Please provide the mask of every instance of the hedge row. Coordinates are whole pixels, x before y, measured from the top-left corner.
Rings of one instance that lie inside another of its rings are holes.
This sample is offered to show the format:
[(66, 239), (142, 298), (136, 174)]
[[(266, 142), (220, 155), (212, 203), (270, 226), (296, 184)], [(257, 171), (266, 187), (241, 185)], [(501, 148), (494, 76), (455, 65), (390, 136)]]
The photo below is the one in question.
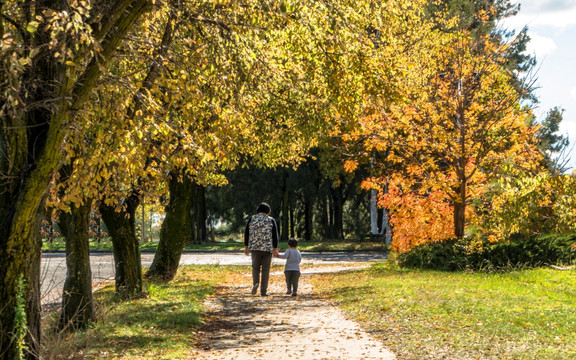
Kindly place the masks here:
[(524, 238), (515, 237), (508, 241), (493, 244), (486, 241), (472, 241), (464, 239), (457, 239), (434, 243), (430, 243), (417, 247), (406, 253), (400, 254), (398, 258), (399, 265), (404, 267), (450, 271), (470, 270), (475, 271), (498, 271), (519, 268), (532, 268), (550, 265), (570, 265), (575, 263), (576, 257), (576, 234), (569, 235), (552, 235)]

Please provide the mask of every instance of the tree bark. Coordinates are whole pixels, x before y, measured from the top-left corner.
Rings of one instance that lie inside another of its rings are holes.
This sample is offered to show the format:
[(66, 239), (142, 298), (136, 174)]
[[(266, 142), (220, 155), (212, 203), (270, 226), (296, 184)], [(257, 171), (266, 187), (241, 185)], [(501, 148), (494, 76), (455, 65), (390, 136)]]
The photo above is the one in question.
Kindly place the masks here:
[(193, 184), (194, 199), (192, 200), (194, 212), (193, 213), (194, 224), (193, 225), (193, 237), (197, 243), (202, 243), (207, 241), (207, 231), (206, 222), (207, 218), (206, 201), (206, 191), (205, 187), (197, 184)]
[(194, 185), (191, 179), (186, 176), (182, 176), (181, 182), (177, 173), (170, 174), (169, 184), (170, 198), (168, 206), (166, 208), (166, 216), (163, 222), (160, 234), (160, 241), (151, 266), (146, 275), (150, 277), (159, 278), (168, 281), (174, 277), (178, 268), (182, 252), (185, 245), (190, 238), (192, 233), (192, 223), (190, 213), (194, 190)]
[(290, 201), (289, 211), (290, 221), (290, 237), (292, 238), (296, 238), (296, 228), (294, 210), (294, 206), (293, 201)]
[(26, 341), (30, 346), (29, 348), (30, 352), (26, 357), (30, 359), (35, 359), (40, 355), (41, 331), (40, 322), (41, 324), (41, 292), (40, 279), (41, 275), (40, 271), (42, 239), (40, 231), (42, 220), (46, 217), (45, 204), (45, 199), (43, 198), (36, 213), (36, 217), (32, 222), (33, 228), (32, 235), (34, 238), (32, 242), (34, 247), (31, 250), (29, 283), (29, 292), (26, 303), (26, 312), (29, 326)]
[[(39, 359), (40, 317), (39, 275), (41, 240), (38, 235), (39, 223), (37, 216), (50, 182), (62, 158), (62, 144), (71, 125), (63, 126), (74, 116), (72, 112), (81, 109), (101, 74), (101, 68), (105, 67), (125, 35), (149, 4), (147, 0), (124, 0), (116, 3), (124, 6), (108, 32), (103, 33), (101, 46), (102, 50), (86, 68), (83, 77), (74, 83), (73, 70), (50, 54), (41, 53), (34, 58), (33, 63), (19, 80), (24, 83), (22, 97), (32, 106), (21, 108), (20, 112), (14, 115), (7, 113), (3, 118), (0, 133), (0, 171), (5, 177), (0, 185), (0, 263), (0, 356), (7, 359), (19, 358), (22, 354), (31, 359)], [(24, 324), (17, 324), (16, 300), (19, 292), (18, 279), (24, 279), (23, 296), (26, 300), (26, 318), (28, 334), (23, 343), (13, 336), (16, 329)], [(51, 29), (40, 27), (31, 41), (26, 40), (23, 45), (26, 49), (37, 48), (48, 52), (51, 39)], [(28, 2), (24, 4), (30, 9), (58, 8), (67, 2)], [(79, 58), (78, 65), (89, 59)]]
[(89, 235), (88, 237), (91, 206), (91, 202), (87, 202), (89, 203), (79, 206), (72, 205), (70, 213), (64, 212), (60, 213), (60, 219), (59, 226), (66, 240), (66, 256), (67, 274), (63, 289), (62, 304), (58, 326), (59, 330), (73, 330), (85, 328), (94, 321), (94, 309), (92, 297), (92, 280), (90, 264)]
[(116, 293), (122, 298), (131, 298), (141, 296), (143, 292), (142, 273), (139, 242), (137, 237), (135, 225), (135, 213), (140, 201), (137, 194), (133, 194), (125, 200), (125, 212), (117, 212), (114, 206), (104, 205), (100, 205), (100, 211), (104, 222), (112, 239), (114, 252), (115, 268), (115, 277)]
[(325, 239), (328, 239), (330, 236), (330, 232), (329, 217), (328, 215), (329, 211), (328, 198), (325, 194), (321, 194), (318, 199), (317, 206), (318, 204), (318, 224), (320, 231), (320, 236)]
[(307, 197), (303, 200), (304, 202), (304, 240), (311, 240), (312, 238), (313, 211), (312, 200), (311, 200)]
[(465, 212), (466, 208), (466, 181), (461, 181), (459, 188), (459, 193), (460, 197), (454, 203), (454, 233), (457, 238), (463, 238), (465, 234), (465, 230), (466, 216)]
[(341, 185), (336, 188), (332, 188), (333, 210), (333, 228), (332, 232), (335, 239), (344, 239), (343, 230), (343, 208), (344, 202), (343, 197), (343, 186)]
[(289, 190), (286, 184), (283, 193), (282, 207), (281, 226), (281, 240), (287, 241), (289, 237), (289, 207), (290, 209), (289, 202)]
[(304, 200), (304, 240), (312, 240), (313, 231), (312, 226), (314, 219), (314, 206), (311, 205), (315, 202), (310, 198), (313, 196), (307, 196)]

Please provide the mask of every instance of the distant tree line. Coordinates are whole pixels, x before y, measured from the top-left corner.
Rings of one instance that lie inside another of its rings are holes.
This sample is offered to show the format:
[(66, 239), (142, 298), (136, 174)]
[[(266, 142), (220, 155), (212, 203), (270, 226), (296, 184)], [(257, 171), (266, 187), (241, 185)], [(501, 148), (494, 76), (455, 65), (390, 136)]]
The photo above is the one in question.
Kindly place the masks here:
[[(243, 231), (248, 216), (254, 212), (259, 202), (264, 201), (269, 203), (272, 209), (271, 215), (277, 219), (282, 240), (297, 238), (304, 240), (337, 240), (341, 239), (360, 240), (370, 237), (370, 192), (360, 188), (361, 179), (368, 173), (359, 171), (351, 175), (342, 175), (336, 180), (323, 173), (320, 161), (316, 158), (310, 157), (296, 168), (284, 167), (273, 169), (265, 169), (253, 167), (242, 167), (226, 173), (228, 184), (221, 187), (210, 186), (204, 189), (205, 209), (198, 209), (202, 202), (198, 200), (192, 210), (193, 218), (199, 220), (195, 226), (200, 229), (208, 219), (197, 215), (204, 214), (212, 218), (221, 220), (230, 225), (230, 231)], [(193, 241), (206, 241), (206, 237), (195, 236)]]

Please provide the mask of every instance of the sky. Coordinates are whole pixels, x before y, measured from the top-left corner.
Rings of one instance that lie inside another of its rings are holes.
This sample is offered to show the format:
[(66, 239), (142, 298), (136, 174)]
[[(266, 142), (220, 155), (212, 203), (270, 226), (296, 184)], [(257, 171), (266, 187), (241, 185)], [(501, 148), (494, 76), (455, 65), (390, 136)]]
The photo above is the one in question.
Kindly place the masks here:
[(507, 19), (501, 24), (505, 28), (519, 30), (526, 26), (531, 39), (527, 52), (535, 56), (537, 61), (536, 84), (537, 88), (535, 92), (540, 101), (534, 112), (538, 120), (542, 120), (550, 108), (557, 106), (565, 110), (559, 133), (568, 136), (570, 141), (569, 168), (576, 169), (576, 0), (520, 0), (511, 2), (520, 4), (520, 11), (518, 15)]

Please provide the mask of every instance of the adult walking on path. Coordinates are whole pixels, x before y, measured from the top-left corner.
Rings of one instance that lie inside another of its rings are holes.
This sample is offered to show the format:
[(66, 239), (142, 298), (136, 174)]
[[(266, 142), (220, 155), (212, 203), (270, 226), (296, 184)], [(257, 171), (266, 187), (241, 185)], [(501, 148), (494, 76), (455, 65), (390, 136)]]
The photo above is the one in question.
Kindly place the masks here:
[[(281, 272), (272, 273), (271, 289), (275, 295), (265, 298), (246, 296), (246, 291), (249, 285), (237, 285), (243, 283), (237, 279), (232, 279), (217, 290), (217, 294), (206, 301), (207, 321), (199, 335), (198, 341), (199, 347), (194, 358), (204, 360), (331, 360), (335, 359), (348, 360), (366, 360), (370, 359), (393, 360), (397, 358), (383, 344), (365, 331), (355, 322), (349, 319), (342, 310), (325, 299), (311, 286), (310, 275), (326, 272), (351, 270), (355, 267), (342, 266), (340, 269), (333, 267), (306, 268), (301, 274), (305, 281), (301, 285), (303, 292), (298, 298), (283, 294), (284, 283)], [(362, 265), (355, 268), (366, 267)]]
[(260, 285), (260, 292), (262, 296), (268, 296), (267, 290), (272, 256), (278, 256), (278, 234), (276, 222), (273, 218), (269, 216), (271, 209), (267, 203), (260, 203), (257, 208), (257, 214), (250, 217), (246, 225), (244, 238), (245, 248), (245, 255), (252, 255), (252, 276), (253, 280), (252, 291), (252, 295), (256, 294)]

